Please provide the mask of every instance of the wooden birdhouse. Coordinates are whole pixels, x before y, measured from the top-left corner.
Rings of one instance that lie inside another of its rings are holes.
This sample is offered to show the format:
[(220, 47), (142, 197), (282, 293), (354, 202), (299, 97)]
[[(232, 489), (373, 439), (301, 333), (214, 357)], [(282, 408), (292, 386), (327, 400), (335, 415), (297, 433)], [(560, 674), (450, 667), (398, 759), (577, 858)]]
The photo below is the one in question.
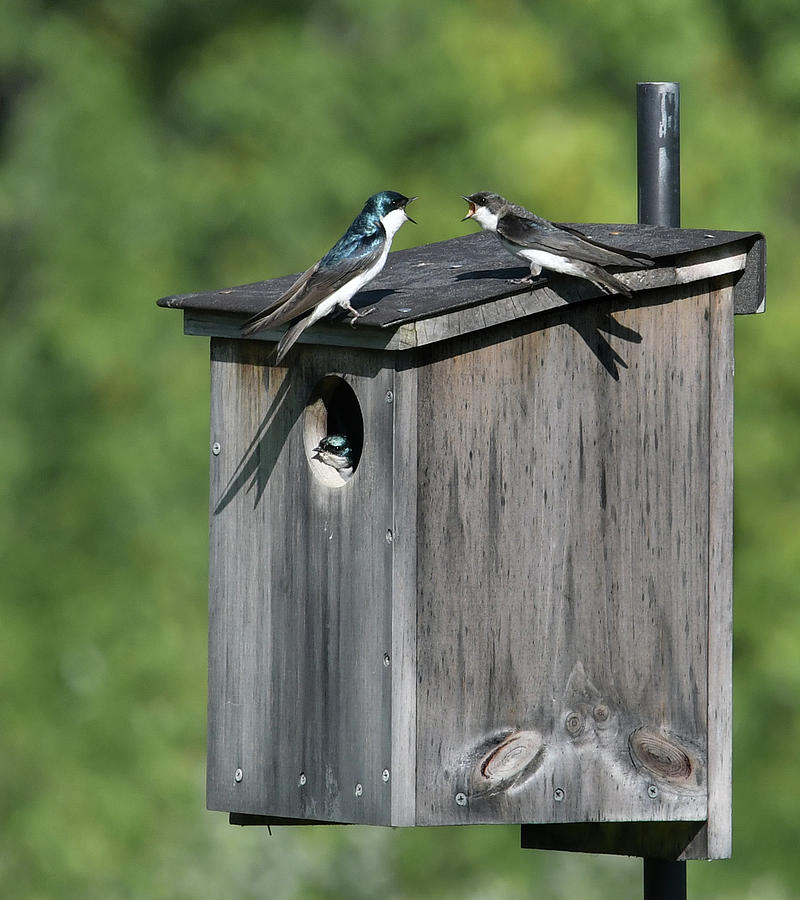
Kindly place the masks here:
[[(270, 364), (278, 331), (242, 340), (239, 325), (292, 283), (289, 277), (225, 290), (164, 298), (160, 305), (184, 310), (185, 333), (211, 337), (209, 693), (207, 800), (238, 823), (364, 823), (382, 825), (522, 823), (524, 845), (688, 858), (727, 856), (730, 847), (733, 416), (733, 316), (764, 309), (765, 245), (761, 234), (632, 226), (582, 225), (590, 237), (655, 257), (654, 268), (618, 275), (635, 293), (631, 301), (568, 277), (543, 277), (524, 288), (507, 279), (525, 274), (489, 234), (479, 234), (391, 254), (383, 273), (353, 302), (376, 310), (355, 325), (325, 321), (308, 329), (280, 366)], [(342, 434), (354, 449), (352, 475), (327, 466), (314, 454), (322, 437)]]

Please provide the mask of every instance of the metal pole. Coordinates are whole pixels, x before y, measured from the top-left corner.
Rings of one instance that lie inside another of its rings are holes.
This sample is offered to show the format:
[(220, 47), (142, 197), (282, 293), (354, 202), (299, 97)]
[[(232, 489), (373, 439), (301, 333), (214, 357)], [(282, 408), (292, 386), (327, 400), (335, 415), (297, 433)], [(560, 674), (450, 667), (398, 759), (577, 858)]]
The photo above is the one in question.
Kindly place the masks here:
[(675, 82), (643, 82), (637, 84), (637, 159), (638, 181), (638, 223), (680, 227), (680, 85)]
[[(680, 227), (680, 95), (679, 84), (674, 82), (660, 83), (637, 83), (637, 138), (638, 220), (640, 224)], [(686, 900), (686, 861), (673, 861), (645, 858), (643, 864), (644, 900)]]
[(670, 861), (654, 859), (644, 859), (643, 864), (644, 886), (644, 900), (686, 900), (687, 896), (686, 877), (686, 861)]

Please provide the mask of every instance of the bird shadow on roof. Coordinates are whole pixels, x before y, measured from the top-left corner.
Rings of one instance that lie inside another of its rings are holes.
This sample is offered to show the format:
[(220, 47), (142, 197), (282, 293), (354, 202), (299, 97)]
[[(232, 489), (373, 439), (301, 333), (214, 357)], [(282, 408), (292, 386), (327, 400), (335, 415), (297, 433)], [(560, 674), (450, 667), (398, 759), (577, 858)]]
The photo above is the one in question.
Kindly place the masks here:
[[(507, 267), (466, 271), (455, 275), (455, 281), (484, 280), (507, 280), (523, 278), (529, 271), (529, 267)], [(532, 283), (534, 286), (540, 283), (546, 283), (548, 279), (545, 277), (535, 279)]]

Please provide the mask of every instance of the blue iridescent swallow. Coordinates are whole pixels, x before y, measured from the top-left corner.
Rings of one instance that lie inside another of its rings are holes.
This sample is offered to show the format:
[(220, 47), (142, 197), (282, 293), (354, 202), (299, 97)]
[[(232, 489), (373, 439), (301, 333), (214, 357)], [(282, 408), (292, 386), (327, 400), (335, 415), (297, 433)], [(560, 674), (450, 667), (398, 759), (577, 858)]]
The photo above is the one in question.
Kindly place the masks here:
[(280, 362), (305, 329), (339, 306), (351, 314), (353, 322), (368, 312), (358, 312), (350, 302), (355, 293), (377, 276), (384, 267), (394, 236), (405, 221), (415, 222), (406, 212), (406, 207), (413, 199), (393, 191), (382, 191), (371, 196), (345, 233), (322, 259), (302, 274), (286, 292), (242, 325), (242, 334), (248, 335), (287, 323), (292, 323), (278, 344), (276, 362)]
[(348, 478), (354, 471), (354, 457), (353, 450), (347, 437), (343, 435), (330, 435), (323, 438), (314, 450), (315, 458), (338, 471), (341, 476)]

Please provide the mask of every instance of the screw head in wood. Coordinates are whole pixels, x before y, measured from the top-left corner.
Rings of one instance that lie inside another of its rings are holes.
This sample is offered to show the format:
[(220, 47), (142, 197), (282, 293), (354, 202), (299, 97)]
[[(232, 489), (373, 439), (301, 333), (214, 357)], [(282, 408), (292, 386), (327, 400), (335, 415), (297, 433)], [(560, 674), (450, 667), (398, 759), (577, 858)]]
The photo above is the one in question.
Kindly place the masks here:
[(302, 788), (307, 782), (307, 778), (304, 772), (301, 772), (299, 776), (299, 784)]
[(386, 542), (390, 545), (393, 541), (393, 533), (391, 529), (387, 529), (386, 531), (385, 538)]
[(388, 782), (390, 778), (390, 773), (388, 769), (384, 769), (382, 773), (382, 779), (384, 783)]
[(652, 799), (657, 798), (658, 794), (658, 789), (656, 785), (653, 784), (649, 785), (647, 790), (648, 796)]
[(455, 795), (455, 801), (457, 805), (462, 806), (466, 806), (467, 802), (467, 796), (462, 792), (460, 792)]
[(555, 802), (562, 802), (565, 797), (565, 791), (560, 787), (554, 789), (553, 795)]
[(357, 797), (361, 797), (363, 793), (363, 787), (361, 783), (357, 783), (355, 787), (355, 796)]
[(236, 783), (240, 783), (243, 779), (243, 770), (240, 768), (236, 768), (234, 775), (234, 779)]
[(394, 398), (393, 393), (391, 390), (387, 390), (385, 396), (385, 401), (388, 405), (392, 403)]
[(221, 446), (219, 442), (214, 442), (212, 445), (212, 454), (216, 456), (220, 454), (221, 450)]
[(390, 654), (386, 653), (383, 656), (383, 663), (384, 667), (388, 668), (390, 665), (391, 660), (389, 655)]

